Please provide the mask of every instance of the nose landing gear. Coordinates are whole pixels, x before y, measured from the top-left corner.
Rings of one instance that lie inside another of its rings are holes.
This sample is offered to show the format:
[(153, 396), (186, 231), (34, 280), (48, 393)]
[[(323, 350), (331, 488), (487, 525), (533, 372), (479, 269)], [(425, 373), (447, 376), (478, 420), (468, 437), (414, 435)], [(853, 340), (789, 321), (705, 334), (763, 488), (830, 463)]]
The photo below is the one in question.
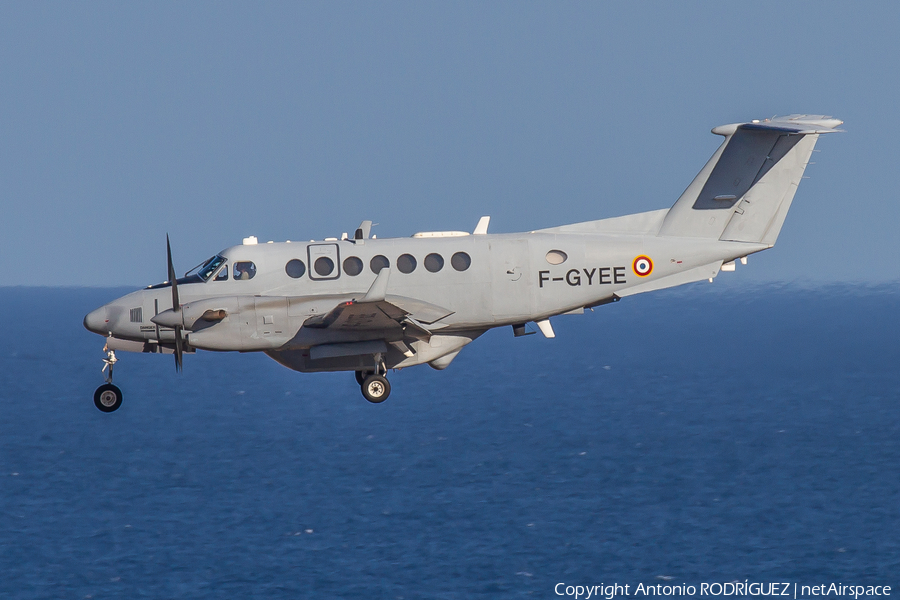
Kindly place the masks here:
[(104, 349), (107, 353), (107, 357), (103, 359), (104, 366), (101, 372), (108, 372), (105, 379), (106, 383), (97, 388), (94, 394), (94, 403), (97, 408), (103, 412), (112, 412), (118, 409), (122, 402), (123, 396), (121, 390), (112, 383), (114, 365), (117, 361), (114, 351), (104, 347)]
[(94, 394), (94, 402), (96, 407), (103, 412), (112, 412), (118, 409), (122, 402), (122, 392), (118, 387), (111, 383), (106, 383), (97, 388)]

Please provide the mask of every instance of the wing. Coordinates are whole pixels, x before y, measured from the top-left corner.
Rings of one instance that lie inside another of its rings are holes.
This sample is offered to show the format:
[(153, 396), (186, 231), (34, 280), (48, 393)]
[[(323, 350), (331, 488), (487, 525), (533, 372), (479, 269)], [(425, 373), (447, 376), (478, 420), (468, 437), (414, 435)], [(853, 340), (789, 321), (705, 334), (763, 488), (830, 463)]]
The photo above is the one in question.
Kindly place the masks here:
[(429, 348), (433, 330), (443, 327), (438, 321), (454, 313), (448, 309), (416, 299), (398, 296), (387, 296), (386, 291), (391, 269), (381, 270), (367, 293), (360, 299), (341, 300), (325, 314), (312, 316), (306, 319), (295, 336), (289, 343), (270, 355), (280, 362), (298, 370), (349, 370), (386, 364), (391, 368), (418, 355), (417, 349), (422, 343)]
[(453, 311), (424, 301), (398, 296), (387, 296), (386, 291), (391, 269), (386, 268), (381, 270), (370, 288), (363, 298), (341, 302), (326, 314), (311, 317), (304, 322), (303, 328), (361, 332), (386, 330), (397, 332), (408, 326), (429, 333), (423, 325), (430, 325), (450, 315)]
[[(405, 355), (407, 350), (402, 340), (429, 340), (432, 334), (431, 329), (440, 327), (436, 322), (452, 314), (452, 310), (412, 298), (385, 295), (390, 274), (390, 268), (381, 269), (369, 290), (362, 298), (341, 301), (325, 314), (313, 316), (305, 320), (289, 347), (307, 347), (339, 343), (345, 346), (349, 343), (377, 340), (396, 345)], [(348, 352), (354, 348), (346, 347)]]
[(409, 313), (386, 301), (376, 302), (362, 302), (355, 300), (350, 300), (339, 304), (326, 314), (309, 318), (303, 324), (303, 328), (359, 331), (400, 329), (400, 323)]

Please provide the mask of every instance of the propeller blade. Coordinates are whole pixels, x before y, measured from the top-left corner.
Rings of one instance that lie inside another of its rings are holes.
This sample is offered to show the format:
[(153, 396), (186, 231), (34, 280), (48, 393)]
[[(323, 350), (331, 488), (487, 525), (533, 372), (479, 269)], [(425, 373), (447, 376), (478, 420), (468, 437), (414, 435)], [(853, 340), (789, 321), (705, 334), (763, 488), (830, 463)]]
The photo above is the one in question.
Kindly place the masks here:
[(180, 310), (180, 306), (177, 289), (177, 278), (173, 263), (170, 243), (168, 233), (167, 236), (167, 252), (168, 274), (168, 279), (171, 284), (173, 304), (173, 310), (177, 312)]
[[(181, 309), (177, 288), (177, 278), (173, 263), (170, 241), (167, 233), (167, 256), (168, 278), (171, 284), (173, 309), (174, 313), (180, 313)], [(183, 369), (183, 343), (182, 334), (183, 326), (179, 325), (175, 325), (174, 329), (175, 337), (175, 359), (176, 371), (179, 372)]]
[(181, 373), (183, 366), (183, 355), (182, 326), (177, 326), (174, 328), (175, 332), (175, 359), (176, 371)]

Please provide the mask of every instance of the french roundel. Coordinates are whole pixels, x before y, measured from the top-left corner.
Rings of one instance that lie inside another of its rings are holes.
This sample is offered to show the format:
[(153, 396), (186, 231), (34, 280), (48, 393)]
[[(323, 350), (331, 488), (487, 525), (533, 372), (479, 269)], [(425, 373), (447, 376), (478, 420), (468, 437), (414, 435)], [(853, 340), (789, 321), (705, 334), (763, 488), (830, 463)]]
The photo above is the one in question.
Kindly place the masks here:
[(632, 265), (634, 273), (640, 277), (645, 277), (651, 274), (653, 267), (653, 262), (649, 257), (641, 255), (635, 258)]

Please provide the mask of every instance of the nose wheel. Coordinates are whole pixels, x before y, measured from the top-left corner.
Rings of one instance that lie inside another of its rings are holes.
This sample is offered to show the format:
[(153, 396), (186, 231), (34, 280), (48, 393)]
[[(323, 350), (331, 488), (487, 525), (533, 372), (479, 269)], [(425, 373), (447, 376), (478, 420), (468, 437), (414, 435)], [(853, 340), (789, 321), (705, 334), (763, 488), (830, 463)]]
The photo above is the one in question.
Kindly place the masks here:
[(123, 397), (121, 390), (112, 383), (114, 365), (117, 361), (114, 351), (104, 347), (104, 349), (107, 353), (107, 357), (103, 359), (104, 366), (101, 372), (106, 373), (105, 379), (106, 383), (97, 388), (94, 394), (94, 403), (97, 408), (103, 412), (109, 413), (118, 409), (122, 403)]
[(94, 402), (96, 407), (103, 412), (112, 412), (118, 409), (122, 402), (122, 392), (118, 387), (111, 383), (106, 383), (97, 388), (94, 394)]

